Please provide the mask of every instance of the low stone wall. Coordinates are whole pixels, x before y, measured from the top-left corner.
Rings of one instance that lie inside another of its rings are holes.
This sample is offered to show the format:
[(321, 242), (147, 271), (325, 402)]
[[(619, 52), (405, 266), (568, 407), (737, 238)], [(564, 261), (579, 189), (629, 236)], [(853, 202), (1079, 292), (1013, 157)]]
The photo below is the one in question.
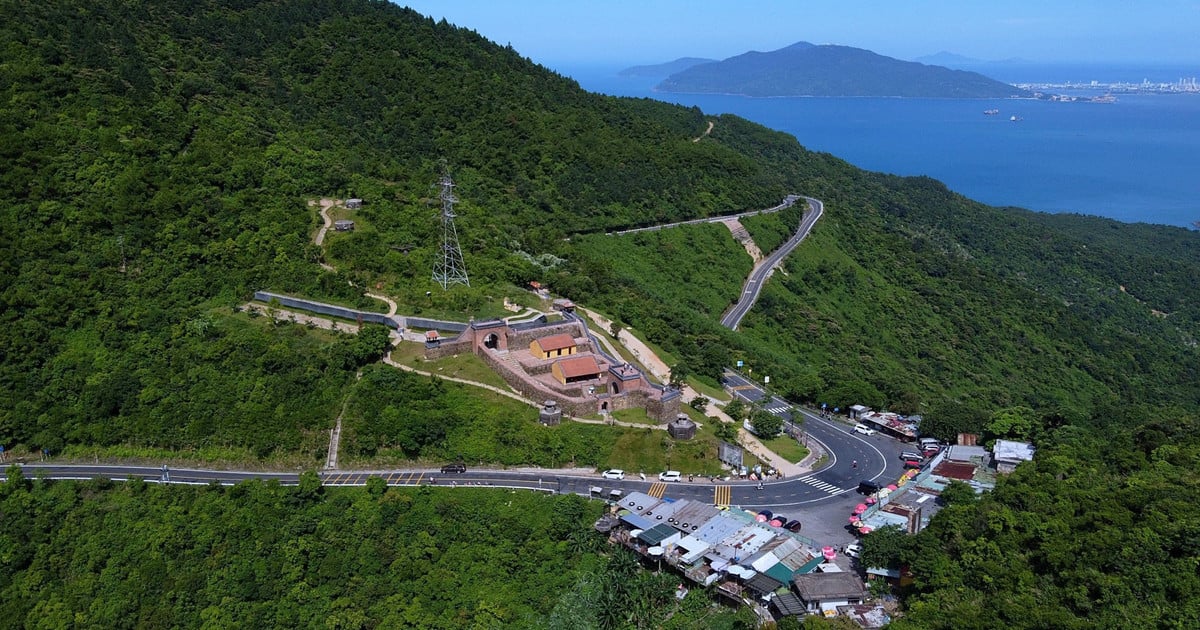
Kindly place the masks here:
[(576, 416), (584, 416), (596, 413), (598, 409), (595, 401), (588, 399), (582, 399), (568, 396), (545, 387), (540, 383), (524, 378), (519, 374), (515, 374), (491, 352), (484, 352), (480, 356), (489, 367), (503, 378), (508, 385), (527, 398), (539, 402), (548, 399), (554, 399), (565, 414)]
[(530, 330), (511, 331), (507, 338), (510, 349), (518, 347), (527, 349), (533, 340), (561, 333), (566, 333), (577, 339), (583, 338), (584, 342), (579, 344), (579, 352), (593, 352), (592, 345), (584, 333), (585, 332), (576, 322), (560, 322)]
[(471, 339), (465, 340), (444, 340), (440, 342), (438, 346), (425, 349), (424, 355), (427, 360), (434, 360), (460, 354), (469, 353), (473, 351), (473, 345)]

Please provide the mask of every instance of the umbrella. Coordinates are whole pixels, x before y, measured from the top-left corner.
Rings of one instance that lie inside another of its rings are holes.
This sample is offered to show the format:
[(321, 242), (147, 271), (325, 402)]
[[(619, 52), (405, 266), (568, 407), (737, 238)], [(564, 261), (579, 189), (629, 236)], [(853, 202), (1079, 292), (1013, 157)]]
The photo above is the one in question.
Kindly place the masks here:
[(859, 521), (860, 520), (858, 516), (857, 515), (853, 515), (849, 517), (848, 522), (852, 524)]
[(907, 471), (906, 471), (905, 475), (910, 478), (913, 478), (919, 474), (917, 470), (915, 469), (911, 469)]
[(884, 488), (879, 491), (878, 491), (877, 495), (881, 498), (884, 498), (888, 496), (891, 492), (891, 490), (887, 488)]
[(898, 486), (894, 484), (889, 484), (886, 488), (887, 490), (892, 491), (896, 491), (898, 488)]
[(860, 514), (864, 512), (868, 509), (868, 505), (859, 503), (854, 509), (854, 514)]
[(756, 522), (761, 522), (759, 523), (765, 522), (767, 521), (767, 517), (762, 514), (760, 514), (755, 517)]
[(871, 527), (863, 525), (865, 526), (859, 526), (859, 532), (862, 534), (867, 534), (871, 533), (872, 529)]
[(829, 546), (825, 546), (822, 550), (822, 554), (825, 559), (832, 561), (837, 555), (836, 551), (833, 547)]
[(874, 505), (877, 501), (877, 500), (873, 495), (872, 497), (868, 497), (865, 501), (868, 505)]

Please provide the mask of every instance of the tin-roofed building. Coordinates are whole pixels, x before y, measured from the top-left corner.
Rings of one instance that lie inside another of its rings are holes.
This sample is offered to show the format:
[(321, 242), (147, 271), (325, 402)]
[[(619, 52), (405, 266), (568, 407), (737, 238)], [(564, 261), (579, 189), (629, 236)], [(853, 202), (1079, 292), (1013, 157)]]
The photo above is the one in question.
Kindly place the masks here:
[(836, 611), (837, 606), (861, 603), (864, 596), (864, 585), (857, 575), (845, 572), (833, 572), (831, 573), (813, 573), (798, 575), (793, 578), (793, 587), (808, 612), (812, 613), (828, 611)]

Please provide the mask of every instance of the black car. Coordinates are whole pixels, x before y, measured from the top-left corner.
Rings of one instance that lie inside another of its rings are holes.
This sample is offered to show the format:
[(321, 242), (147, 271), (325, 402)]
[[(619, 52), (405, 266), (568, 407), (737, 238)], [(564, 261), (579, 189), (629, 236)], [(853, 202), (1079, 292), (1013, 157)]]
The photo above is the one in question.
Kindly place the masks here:
[(466, 468), (464, 464), (460, 463), (455, 463), (442, 466), (440, 471), (444, 474), (457, 473), (461, 474), (466, 472)]
[(861, 480), (857, 490), (861, 494), (866, 495), (870, 495), (879, 491), (882, 486), (874, 481), (866, 480)]

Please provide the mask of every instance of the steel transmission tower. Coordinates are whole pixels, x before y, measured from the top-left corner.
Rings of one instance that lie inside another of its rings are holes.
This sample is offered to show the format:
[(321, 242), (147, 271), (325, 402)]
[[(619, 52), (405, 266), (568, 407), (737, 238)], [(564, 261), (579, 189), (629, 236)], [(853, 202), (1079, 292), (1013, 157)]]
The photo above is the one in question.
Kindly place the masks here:
[(433, 280), (446, 289), (452, 284), (470, 285), (454, 222), (455, 213), (453, 207), (458, 200), (453, 193), (454, 184), (448, 173), (442, 177), (440, 197), (442, 203), (441, 221), (442, 225), (441, 251), (436, 254), (433, 271)]

